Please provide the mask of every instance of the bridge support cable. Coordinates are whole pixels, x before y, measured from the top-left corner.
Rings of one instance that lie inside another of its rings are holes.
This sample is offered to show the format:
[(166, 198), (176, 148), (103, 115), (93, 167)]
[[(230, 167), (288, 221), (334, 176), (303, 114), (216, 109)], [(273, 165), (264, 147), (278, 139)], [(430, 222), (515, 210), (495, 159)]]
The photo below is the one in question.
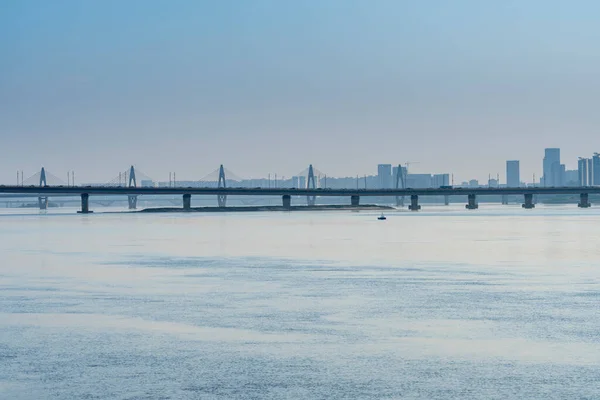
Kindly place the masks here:
[[(221, 164), (219, 168), (218, 187), (219, 188), (221, 188), (226, 189), (226, 182), (225, 171), (223, 165)], [(218, 201), (218, 206), (222, 208), (222, 207), (226, 207), (227, 195), (225, 194), (219, 194), (217, 199)]]

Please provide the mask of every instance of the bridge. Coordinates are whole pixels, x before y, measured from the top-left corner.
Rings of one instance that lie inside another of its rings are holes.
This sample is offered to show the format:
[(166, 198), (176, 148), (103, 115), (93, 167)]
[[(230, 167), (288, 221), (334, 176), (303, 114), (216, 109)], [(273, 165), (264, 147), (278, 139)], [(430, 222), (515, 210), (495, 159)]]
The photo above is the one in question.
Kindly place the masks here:
[[(467, 196), (466, 208), (471, 210), (478, 209), (477, 196), (502, 196), (503, 204), (508, 195), (524, 195), (523, 208), (530, 209), (535, 208), (534, 195), (559, 194), (577, 194), (581, 197), (578, 206), (582, 208), (590, 208), (589, 194), (600, 194), (600, 187), (546, 187), (500, 188), (483, 187), (473, 188), (449, 187), (414, 189), (405, 187), (405, 178), (400, 173), (396, 177), (394, 189), (336, 189), (319, 187), (322, 173), (311, 165), (306, 169), (295, 175), (305, 177), (304, 187), (278, 187), (276, 177), (274, 187), (227, 187), (227, 183), (232, 184), (241, 180), (221, 165), (216, 170), (196, 182), (201, 187), (177, 186), (174, 174), (167, 187), (139, 187), (138, 179), (152, 181), (152, 179), (132, 166), (104, 184), (87, 186), (74, 185), (74, 175), (69, 174), (67, 184), (44, 169), (24, 181), (22, 177), (19, 185), (0, 185), (0, 197), (37, 197), (40, 209), (47, 209), (49, 197), (81, 196), (81, 213), (89, 213), (89, 196), (126, 196), (130, 210), (136, 209), (138, 196), (172, 196), (181, 196), (184, 211), (191, 211), (191, 196), (216, 196), (218, 208), (226, 208), (227, 196), (281, 196), (283, 209), (290, 209), (292, 197), (305, 196), (307, 206), (315, 206), (316, 197), (345, 197), (350, 199), (350, 207), (360, 207), (360, 197), (395, 197), (397, 206), (403, 205), (404, 197), (410, 197), (409, 210), (416, 211), (420, 209), (419, 196), (444, 196), (446, 205), (450, 196)], [(226, 174), (235, 176), (234, 180), (226, 180)]]
[[(410, 196), (409, 210), (418, 211), (421, 207), (418, 201), (420, 196), (467, 196), (466, 209), (478, 209), (477, 196), (492, 195), (524, 195), (523, 208), (531, 209), (535, 207), (533, 200), (533, 195), (554, 194), (579, 194), (580, 198), (579, 207), (584, 208), (590, 207), (588, 194), (600, 194), (600, 187), (539, 187), (517, 188), (464, 188), (392, 189), (333, 189), (311, 188), (302, 189), (290, 188), (250, 188), (202, 187), (198, 188), (188, 187), (83, 186), (12, 186), (0, 185), (0, 193), (11, 194), (33, 195), (43, 199), (53, 196), (77, 195), (81, 197), (81, 213), (89, 213), (89, 196), (98, 195), (123, 195), (129, 198), (141, 195), (182, 195), (183, 210), (191, 211), (191, 196), (198, 195), (214, 195), (219, 199), (223, 199), (230, 195), (243, 196), (281, 196), (283, 208), (291, 208), (291, 196), (307, 196), (307, 206), (313, 206), (310, 201), (318, 196), (343, 197), (350, 198), (350, 206), (359, 207), (361, 197)], [(225, 204), (219, 200), (219, 207), (226, 208)]]

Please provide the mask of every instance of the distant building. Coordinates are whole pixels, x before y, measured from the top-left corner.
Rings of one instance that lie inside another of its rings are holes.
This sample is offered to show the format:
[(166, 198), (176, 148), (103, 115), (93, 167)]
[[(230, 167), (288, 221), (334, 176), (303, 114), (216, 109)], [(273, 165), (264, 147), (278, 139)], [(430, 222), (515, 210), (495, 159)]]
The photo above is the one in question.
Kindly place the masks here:
[(434, 188), (438, 188), (442, 186), (446, 186), (450, 185), (450, 175), (448, 174), (434, 174), (432, 177), (432, 187)]
[(140, 181), (141, 187), (154, 187), (154, 182), (151, 180), (142, 180)]
[(520, 164), (519, 160), (507, 160), (506, 163), (506, 175), (507, 179), (506, 183), (507, 187), (520, 187)]
[(564, 185), (567, 186), (578, 186), (579, 184), (579, 175), (578, 170), (566, 170), (565, 173)]
[(499, 181), (496, 179), (490, 178), (492, 179), (488, 179), (488, 187), (492, 187), (495, 188), (499, 187)]
[(560, 164), (560, 148), (545, 148), (545, 156), (543, 160), (543, 176), (540, 184), (544, 187), (561, 186), (561, 178), (560, 173), (561, 169)]
[(592, 158), (592, 181), (594, 186), (600, 186), (600, 154), (594, 152), (594, 156)]
[(378, 166), (378, 170), (379, 188), (387, 189), (392, 188), (391, 182), (392, 178), (392, 168), (391, 164), (379, 164)]
[(593, 183), (593, 174), (592, 159), (588, 158), (582, 158), (580, 157), (578, 161), (578, 182), (580, 186), (591, 186)]
[(474, 179), (473, 179), (469, 181), (469, 187), (479, 187), (479, 183), (478, 180)]
[(432, 174), (407, 174), (407, 188), (432, 188)]

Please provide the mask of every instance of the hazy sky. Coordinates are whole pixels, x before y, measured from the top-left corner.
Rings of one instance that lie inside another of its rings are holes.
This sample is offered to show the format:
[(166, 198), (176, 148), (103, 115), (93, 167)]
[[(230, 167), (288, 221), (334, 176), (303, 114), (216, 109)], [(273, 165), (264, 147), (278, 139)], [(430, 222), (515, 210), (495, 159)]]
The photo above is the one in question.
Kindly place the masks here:
[(505, 159), (521, 159), (521, 178), (530, 182), (532, 173), (540, 174), (544, 147), (561, 147), (563, 162), (575, 169), (577, 157), (599, 151), (600, 110), (600, 1), (507, 0), (497, 1), (467, 0), (410, 1), (394, 0), (237, 0), (132, 0), (64, 1), (2, 0), (0, 10), (0, 182), (13, 183), (17, 169), (30, 176), (43, 165), (59, 177), (74, 169), (79, 181), (107, 181), (132, 163), (155, 179), (167, 180), (169, 171), (176, 171), (179, 179), (199, 179), (222, 164), (243, 178), (276, 173), (290, 177), (311, 163), (330, 176), (376, 173), (376, 163), (421, 162), (410, 167), (413, 172), (454, 173), (456, 182), (470, 178), (487, 179), (488, 173), (505, 175)]

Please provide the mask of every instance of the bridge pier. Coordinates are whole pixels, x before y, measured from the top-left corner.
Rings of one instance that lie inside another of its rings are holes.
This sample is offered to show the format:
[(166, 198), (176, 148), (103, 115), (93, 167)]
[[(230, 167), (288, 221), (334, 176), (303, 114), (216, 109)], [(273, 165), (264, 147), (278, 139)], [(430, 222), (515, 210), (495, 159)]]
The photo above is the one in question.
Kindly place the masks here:
[(506, 195), (502, 195), (501, 204), (504, 205), (508, 205), (508, 196)]
[(38, 198), (39, 208), (41, 210), (46, 210), (48, 206), (48, 197), (40, 197)]
[(531, 209), (535, 208), (535, 205), (533, 199), (533, 194), (529, 193), (525, 193), (527, 194), (524, 194), (524, 204), (522, 204), (522, 207), (526, 209)]
[(588, 193), (581, 193), (580, 196), (580, 202), (578, 203), (578, 207), (581, 208), (587, 208), (591, 207), (591, 203), (589, 203), (589, 198)]
[(128, 201), (129, 209), (132, 210), (136, 209), (137, 203), (137, 195), (132, 195), (128, 196)]
[(411, 195), (411, 203), (408, 207), (409, 210), (413, 211), (417, 211), (421, 209), (421, 207), (418, 203), (418, 195)]
[(289, 195), (284, 195), (282, 196), (282, 200), (283, 208), (286, 209), (291, 209), (291, 196)]
[(478, 209), (478, 205), (476, 199), (476, 195), (474, 194), (469, 194), (468, 197), (468, 202), (465, 206), (465, 208), (471, 210)]
[(78, 211), (78, 213), (85, 214), (91, 213), (94, 211), (90, 211), (89, 208), (89, 194), (87, 193), (82, 193), (81, 196), (81, 211)]
[(183, 210), (186, 211), (190, 211), (191, 209), (191, 194), (184, 194), (183, 197)]
[(351, 198), (351, 206), (354, 207), (358, 207), (360, 202), (360, 198), (359, 195), (352, 195)]
[(449, 195), (444, 195), (444, 205), (447, 206), (449, 205)]

